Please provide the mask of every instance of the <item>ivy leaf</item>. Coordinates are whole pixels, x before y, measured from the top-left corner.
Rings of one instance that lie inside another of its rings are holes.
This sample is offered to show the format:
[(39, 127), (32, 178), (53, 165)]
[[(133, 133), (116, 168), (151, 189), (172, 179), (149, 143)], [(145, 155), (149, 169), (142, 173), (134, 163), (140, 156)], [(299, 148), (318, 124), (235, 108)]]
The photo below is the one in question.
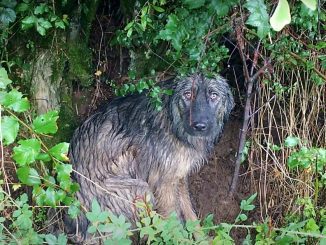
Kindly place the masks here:
[(201, 7), (205, 5), (205, 0), (182, 0), (183, 3), (190, 9), (196, 9)]
[(270, 19), (270, 23), (272, 27), (275, 31), (279, 31), (283, 29), (285, 25), (289, 24), (291, 21), (290, 9), (287, 0), (279, 0), (279, 2), (271, 18)]
[(41, 183), (40, 177), (38, 173), (34, 168), (30, 168), (30, 167), (25, 166), (17, 169), (17, 175), (19, 179), (22, 183), (30, 186), (42, 184)]
[(36, 158), (36, 160), (40, 160), (44, 162), (48, 162), (52, 160), (52, 159), (49, 154), (45, 153), (39, 153)]
[(8, 145), (14, 142), (17, 136), (19, 129), (19, 124), (16, 118), (15, 118), (11, 116), (5, 116), (2, 118), (1, 127), (1, 131), (3, 140), (5, 145)]
[(9, 92), (10, 93), (5, 93), (1, 96), (0, 101), (0, 103), (4, 105), (4, 106), (13, 110), (16, 112), (23, 112), (29, 109), (30, 107), (30, 105), (27, 99), (28, 98), (22, 98), (22, 93), (14, 89)]
[(25, 12), (28, 10), (29, 10), (30, 7), (28, 3), (22, 2), (24, 3), (19, 3), (21, 4), (17, 5), (16, 10), (16, 12), (22, 12), (20, 13)]
[(0, 87), (1, 89), (5, 89), (7, 85), (12, 83), (12, 82), (8, 77), (7, 71), (3, 68), (0, 68)]
[(315, 11), (317, 7), (317, 0), (301, 0), (306, 6), (307, 7), (313, 11)]
[(285, 146), (288, 147), (293, 147), (297, 146), (300, 142), (300, 139), (297, 137), (292, 136), (288, 136), (285, 140)]
[(40, 25), (38, 24), (37, 23), (36, 29), (38, 33), (42, 36), (45, 36), (46, 34), (46, 29)]
[(58, 242), (56, 237), (57, 236), (55, 236), (52, 234), (46, 234), (45, 236), (45, 240), (47, 244), (52, 245), (58, 244), (56, 243)]
[(59, 28), (64, 30), (65, 29), (65, 25), (63, 21), (62, 20), (58, 20), (56, 21), (55, 22), (55, 28)]
[(55, 190), (51, 187), (50, 188), (49, 186), (45, 192), (45, 198), (44, 203), (47, 205), (54, 207), (56, 204), (56, 194)]
[(51, 187), (55, 187), (56, 182), (53, 176), (48, 175), (43, 177), (45, 186)]
[(17, 218), (13, 225), (17, 227), (19, 231), (20, 230), (30, 230), (32, 227), (33, 223), (31, 217), (32, 219), (33, 212), (29, 209), (29, 205), (28, 204), (24, 204), (21, 209), (16, 210), (14, 213), (17, 211), (18, 211)]
[(37, 18), (33, 15), (32, 16), (28, 16), (23, 19), (21, 23), (22, 23), (21, 26), (22, 30), (27, 30), (33, 27), (37, 22)]
[(59, 234), (57, 241), (57, 245), (66, 245), (68, 241), (67, 236), (64, 234)]
[(57, 175), (57, 179), (59, 182), (61, 187), (64, 186), (62, 187), (70, 186), (71, 184), (70, 173), (71, 175), (72, 169), (72, 165), (70, 164), (58, 164), (56, 167)]
[(9, 24), (9, 23), (14, 22), (16, 18), (16, 14), (14, 10), (10, 8), (0, 8), (0, 21), (1, 25), (6, 26), (10, 25)]
[(46, 30), (51, 28), (52, 26), (52, 25), (49, 21), (44, 19), (45, 18), (39, 18), (38, 20), (38, 24), (44, 28), (45, 30), (46, 28)]
[(69, 161), (69, 157), (68, 159), (67, 155), (69, 147), (69, 143), (63, 142), (56, 145), (49, 150), (49, 153), (54, 157), (61, 161)]
[(57, 132), (58, 128), (56, 122), (59, 117), (58, 115), (58, 111), (50, 111), (46, 113), (36, 117), (33, 121), (33, 122), (32, 126), (36, 133), (51, 134), (53, 134)]
[(244, 6), (250, 11), (250, 15), (246, 23), (247, 24), (252, 26), (257, 27), (257, 34), (260, 39), (263, 39), (268, 33), (270, 29), (270, 26), (268, 22), (269, 17), (266, 9), (267, 9), (265, 4), (263, 0), (247, 0), (247, 2)]
[(77, 217), (80, 212), (80, 203), (78, 201), (74, 202), (71, 206), (70, 204), (68, 211), (68, 215), (71, 216), (69, 217), (73, 219), (77, 218)]
[(66, 245), (67, 243), (67, 239), (66, 235), (62, 234), (59, 234), (58, 237), (57, 237), (52, 234), (46, 234), (44, 237), (47, 244), (52, 245)]
[(96, 199), (93, 199), (92, 202), (91, 206), (92, 208), (92, 213), (97, 216), (101, 213), (101, 209), (99, 204)]
[(27, 140), (21, 140), (17, 143), (21, 144), (18, 147), (14, 147), (13, 150), (14, 151), (13, 158), (19, 165), (23, 166), (30, 163), (34, 162), (41, 149), (41, 144), (39, 140), (35, 139), (29, 139)]
[(12, 8), (12, 9), (17, 5), (17, 1), (15, 0), (1, 0), (0, 4), (1, 4), (2, 7)]
[(34, 14), (36, 15), (40, 15), (46, 12), (49, 12), (49, 7), (47, 6), (48, 5), (43, 3), (39, 5), (34, 9)]

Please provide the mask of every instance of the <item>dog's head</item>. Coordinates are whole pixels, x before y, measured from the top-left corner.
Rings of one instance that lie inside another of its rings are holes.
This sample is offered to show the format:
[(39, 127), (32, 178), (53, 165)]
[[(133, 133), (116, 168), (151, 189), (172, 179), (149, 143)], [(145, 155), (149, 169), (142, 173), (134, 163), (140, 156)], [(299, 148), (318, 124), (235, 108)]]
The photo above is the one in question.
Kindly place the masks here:
[(228, 118), (231, 111), (234, 105), (233, 97), (230, 88), (224, 79), (218, 76), (214, 78), (207, 78), (200, 74), (194, 74), (194, 75), (177, 80), (176, 86), (170, 107), (172, 112), (173, 126), (175, 132), (179, 138), (196, 137), (203, 137), (212, 138), (213, 140), (220, 135), (224, 123)]

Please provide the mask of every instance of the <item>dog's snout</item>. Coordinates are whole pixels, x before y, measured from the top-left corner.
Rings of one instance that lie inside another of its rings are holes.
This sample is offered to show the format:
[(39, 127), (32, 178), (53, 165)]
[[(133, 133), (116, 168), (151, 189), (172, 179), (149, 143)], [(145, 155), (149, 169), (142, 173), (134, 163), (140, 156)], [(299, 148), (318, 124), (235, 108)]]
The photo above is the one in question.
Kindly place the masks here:
[(195, 130), (199, 131), (203, 131), (207, 130), (208, 126), (207, 123), (203, 122), (194, 122), (193, 127)]

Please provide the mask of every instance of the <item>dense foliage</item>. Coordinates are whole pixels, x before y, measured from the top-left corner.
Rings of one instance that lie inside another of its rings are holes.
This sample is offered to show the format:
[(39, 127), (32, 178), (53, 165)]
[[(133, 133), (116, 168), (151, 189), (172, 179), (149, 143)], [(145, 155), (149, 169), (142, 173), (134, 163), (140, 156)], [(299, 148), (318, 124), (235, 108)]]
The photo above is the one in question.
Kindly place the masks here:
[[(256, 193), (240, 203), (241, 211), (232, 224), (213, 224), (213, 216), (206, 217), (198, 228), (199, 221), (181, 224), (174, 215), (164, 220), (144, 202), (136, 203), (140, 210), (140, 221), (135, 229), (131, 229), (129, 224), (123, 216), (117, 217), (109, 212), (101, 210), (95, 199), (92, 204), (92, 209), (85, 212), (90, 224), (88, 231), (96, 239), (103, 239), (106, 244), (131, 244), (131, 234), (138, 232), (141, 238), (146, 237), (148, 243), (159, 244), (207, 244), (210, 238), (216, 244), (234, 244), (231, 234), (235, 229), (244, 229), (248, 232), (243, 244), (290, 244), (315, 243), (326, 244), (326, 223), (325, 192), (326, 188), (325, 73), (326, 64), (325, 49), (325, 10), (314, 0), (294, 1), (280, 0), (277, 4), (262, 0), (228, 1), (183, 0), (179, 1), (153, 0), (149, 1), (136, 1), (130, 15), (126, 14), (124, 27), (117, 30), (110, 45), (127, 49), (130, 55), (128, 79), (124, 84), (106, 80), (104, 74), (93, 68), (94, 78), (109, 83), (118, 95), (147, 91), (154, 104), (160, 109), (162, 92), (170, 95), (172, 91), (162, 90), (155, 81), (168, 72), (183, 74), (200, 71), (209, 76), (220, 72), (234, 52), (232, 45), (246, 52), (248, 65), (252, 73), (268, 62), (273, 63), (273, 72), (266, 72), (256, 84), (257, 96), (252, 108), (270, 124), (266, 125), (264, 120), (252, 125), (252, 133), (248, 138), (242, 161), (250, 167), (256, 161), (250, 156), (259, 155), (261, 162), (266, 161), (266, 167), (257, 166), (266, 174), (270, 166), (274, 167), (270, 177), (296, 191), (287, 203), (293, 208), (281, 213), (282, 221), (276, 221), (268, 211), (261, 222), (247, 219), (255, 208)], [(73, 170), (67, 157), (68, 143), (54, 141), (58, 128), (59, 110), (54, 110), (38, 115), (34, 107), (37, 102), (30, 101), (30, 79), (33, 75), (31, 64), (38, 50), (45, 49), (54, 50), (58, 57), (68, 57), (69, 65), (61, 60), (54, 62), (53, 83), (58, 76), (65, 76), (86, 86), (90, 84), (92, 75), (88, 73), (90, 61), (80, 55), (88, 43), (75, 47), (61, 42), (75, 23), (73, 10), (77, 9), (84, 16), (90, 16), (93, 6), (89, 6), (87, 1), (44, 1), (24, 0), (20, 2), (4, 0), (0, 2), (0, 45), (1, 51), (0, 84), (1, 139), (0, 242), (15, 244), (67, 244), (67, 238), (64, 233), (56, 236), (41, 228), (47, 223), (47, 208), (67, 208), (71, 217), (77, 217), (81, 208), (74, 195), (79, 186), (69, 178)], [(83, 38), (88, 37), (91, 19), (83, 18)], [(303, 99), (310, 96), (318, 99), (305, 102), (295, 96), (298, 90)], [(276, 128), (277, 139), (264, 131), (258, 130)], [(288, 122), (278, 128), (272, 124), (278, 120)], [(276, 104), (266, 110), (263, 106), (277, 99)], [(296, 120), (296, 113), (304, 118), (310, 110), (309, 119)], [(284, 195), (288, 190), (280, 189), (279, 195)], [(281, 120), (284, 112), (288, 118)], [(279, 175), (283, 176), (281, 182), (277, 179)], [(102, 237), (103, 232), (112, 235)], [(303, 185), (306, 191), (299, 191)], [(259, 138), (261, 134), (268, 137)]]

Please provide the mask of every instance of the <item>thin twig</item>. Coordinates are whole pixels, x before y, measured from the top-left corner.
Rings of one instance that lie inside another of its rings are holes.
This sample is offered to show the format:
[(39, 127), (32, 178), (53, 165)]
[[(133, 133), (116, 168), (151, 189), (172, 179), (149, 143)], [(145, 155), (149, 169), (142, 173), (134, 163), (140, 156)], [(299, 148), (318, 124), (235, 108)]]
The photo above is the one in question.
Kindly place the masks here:
[[(244, 48), (244, 42), (243, 44), (241, 25), (237, 25), (236, 30), (236, 34), (239, 52), (242, 60), (243, 66), (244, 71), (245, 81), (247, 85), (246, 99), (244, 115), (244, 119), (241, 131), (240, 136), (238, 151), (237, 157), (235, 165), (235, 169), (234, 174), (228, 196), (230, 197), (233, 195), (237, 185), (239, 174), (241, 159), (243, 152), (244, 147), (249, 124), (251, 99), (252, 91), (254, 82), (261, 74), (265, 72), (266, 68), (271, 64), (268, 62), (262, 67), (253, 75), (250, 78), (245, 56), (243, 52)], [(257, 62), (258, 52), (260, 44), (258, 44), (255, 52), (254, 59), (255, 63)], [(254, 67), (257, 64), (253, 64)]]

